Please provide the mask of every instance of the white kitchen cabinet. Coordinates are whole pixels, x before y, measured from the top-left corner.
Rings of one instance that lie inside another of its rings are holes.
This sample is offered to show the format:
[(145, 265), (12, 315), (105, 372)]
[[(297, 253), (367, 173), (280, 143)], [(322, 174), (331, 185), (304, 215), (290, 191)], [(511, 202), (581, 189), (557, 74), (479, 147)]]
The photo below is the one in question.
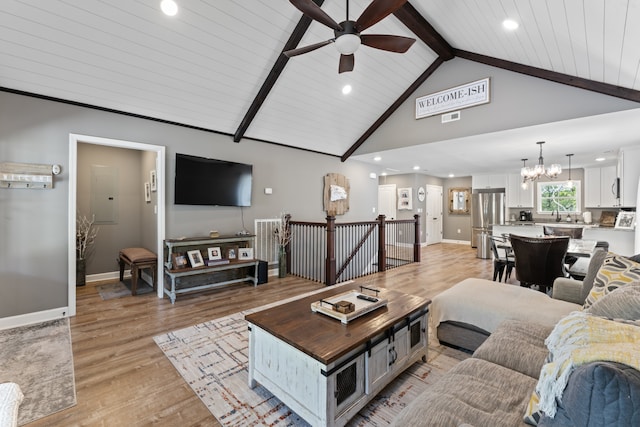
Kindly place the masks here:
[(618, 175), (620, 178), (620, 205), (623, 207), (635, 207), (637, 202), (637, 196), (640, 173), (640, 146), (636, 147), (629, 147), (621, 149), (619, 153), (619, 168)]
[(508, 187), (507, 186), (507, 174), (488, 174), (486, 175), (472, 175), (472, 188), (475, 189), (504, 188)]
[(528, 183), (526, 190), (522, 188), (522, 178), (520, 174), (510, 174), (507, 176), (506, 199), (507, 207), (512, 208), (534, 208), (534, 186), (532, 183)]
[(616, 165), (595, 168), (585, 168), (584, 173), (585, 187), (584, 185), (585, 199), (585, 208), (615, 207), (619, 206), (619, 202), (617, 198), (617, 169)]

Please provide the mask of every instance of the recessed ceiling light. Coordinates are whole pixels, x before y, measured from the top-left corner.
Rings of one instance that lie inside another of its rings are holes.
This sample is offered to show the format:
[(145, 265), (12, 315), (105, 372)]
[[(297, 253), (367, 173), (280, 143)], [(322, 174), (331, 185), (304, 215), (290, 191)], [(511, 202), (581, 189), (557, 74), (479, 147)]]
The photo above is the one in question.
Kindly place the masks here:
[(452, 178), (456, 176), (452, 173), (451, 173), (447, 176), (450, 178)]
[(599, 157), (594, 160), (600, 162), (607, 160), (603, 157)]
[(413, 170), (419, 170), (420, 168), (420, 166), (415, 166), (414, 165)]
[(519, 26), (518, 22), (515, 21), (511, 19), (505, 19), (502, 24), (505, 29), (511, 31), (516, 30)]
[(387, 172), (382, 172), (381, 175), (383, 176), (387, 176)]
[(160, 6), (162, 11), (168, 16), (174, 16), (177, 14), (178, 10), (178, 6), (174, 0), (162, 0)]
[(352, 86), (348, 84), (344, 86), (343, 85), (342, 92), (345, 95), (349, 94), (352, 90)]
[(377, 161), (381, 161), (382, 157), (381, 159), (381, 156), (377, 156), (372, 160)]

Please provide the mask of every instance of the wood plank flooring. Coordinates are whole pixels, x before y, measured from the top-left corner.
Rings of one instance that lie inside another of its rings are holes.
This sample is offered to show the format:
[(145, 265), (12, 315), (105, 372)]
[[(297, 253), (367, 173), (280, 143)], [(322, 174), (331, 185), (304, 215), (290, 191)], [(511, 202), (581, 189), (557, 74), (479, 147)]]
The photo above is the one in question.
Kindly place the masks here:
[[(174, 368), (153, 341), (153, 336), (164, 333), (324, 287), (323, 285), (294, 277), (280, 279), (271, 276), (268, 283), (257, 287), (241, 284), (200, 293), (180, 295), (173, 306), (167, 298), (159, 299), (153, 294), (130, 296), (103, 301), (93, 283), (77, 289), (77, 314), (71, 321), (77, 400), (76, 406), (29, 424), (30, 427), (41, 426), (219, 426), (219, 424)], [(359, 279), (371, 285), (393, 289), (430, 298), (468, 277), (492, 278), (493, 262), (476, 258), (476, 251), (467, 245), (443, 243), (422, 248), (422, 262), (405, 266)]]

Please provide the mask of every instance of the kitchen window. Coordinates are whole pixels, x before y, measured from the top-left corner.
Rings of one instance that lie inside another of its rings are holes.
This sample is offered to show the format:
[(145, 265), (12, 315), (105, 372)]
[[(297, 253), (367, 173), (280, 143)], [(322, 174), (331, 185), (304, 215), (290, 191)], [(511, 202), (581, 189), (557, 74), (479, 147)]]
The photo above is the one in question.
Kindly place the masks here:
[(537, 212), (540, 214), (569, 214), (581, 212), (581, 197), (580, 199), (581, 190), (580, 181), (573, 181), (573, 186), (568, 186), (566, 181), (559, 181), (557, 182), (539, 182), (537, 186), (538, 191), (537, 206)]

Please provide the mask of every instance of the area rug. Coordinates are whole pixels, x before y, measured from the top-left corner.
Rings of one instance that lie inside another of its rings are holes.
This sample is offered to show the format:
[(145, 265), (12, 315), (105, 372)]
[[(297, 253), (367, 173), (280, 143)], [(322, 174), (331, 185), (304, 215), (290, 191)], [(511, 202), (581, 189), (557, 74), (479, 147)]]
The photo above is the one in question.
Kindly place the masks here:
[[(308, 426), (306, 422), (300, 418), (261, 385), (251, 390), (248, 386), (248, 331), (244, 315), (263, 309), (261, 308), (238, 313), (154, 337), (155, 341), (180, 374), (220, 423), (223, 427), (257, 425)], [(391, 383), (350, 421), (348, 426), (386, 426), (412, 400), (457, 363), (469, 355), (444, 347), (429, 348), (428, 363), (415, 363)]]
[[(126, 281), (101, 285), (97, 285), (96, 287), (103, 301), (127, 296), (131, 296), (131, 284), (129, 280)], [(153, 288), (142, 280), (139, 280), (137, 287), (137, 295), (147, 294), (153, 292)]]
[(25, 397), (19, 409), (19, 425), (23, 425), (70, 407), (76, 405), (76, 398), (73, 359), (69, 321), (66, 318), (0, 331), (0, 382), (14, 382), (19, 385)]

